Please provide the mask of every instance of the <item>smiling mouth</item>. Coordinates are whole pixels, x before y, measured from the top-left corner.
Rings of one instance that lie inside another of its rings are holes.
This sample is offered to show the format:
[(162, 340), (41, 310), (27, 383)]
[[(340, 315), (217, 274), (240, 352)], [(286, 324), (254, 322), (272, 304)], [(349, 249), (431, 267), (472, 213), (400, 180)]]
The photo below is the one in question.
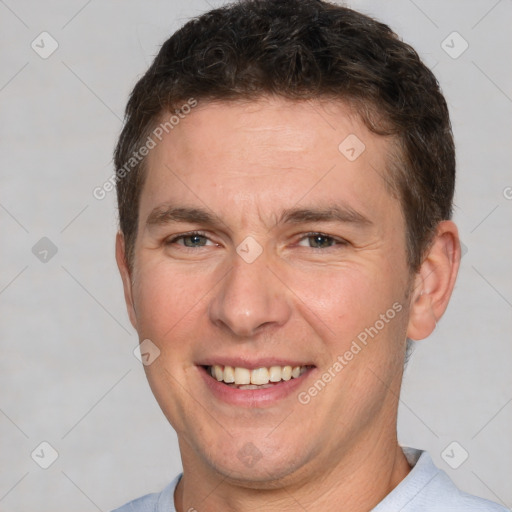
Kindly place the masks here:
[(299, 378), (313, 367), (312, 365), (298, 366), (274, 366), (249, 369), (241, 367), (237, 367), (216, 365), (202, 367), (214, 379), (228, 386), (242, 390), (249, 390), (270, 388), (280, 383)]

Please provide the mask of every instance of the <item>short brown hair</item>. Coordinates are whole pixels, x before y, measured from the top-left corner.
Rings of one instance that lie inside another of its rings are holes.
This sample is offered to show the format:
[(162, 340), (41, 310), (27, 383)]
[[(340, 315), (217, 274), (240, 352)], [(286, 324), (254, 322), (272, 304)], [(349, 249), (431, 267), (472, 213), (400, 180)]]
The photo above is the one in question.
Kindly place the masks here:
[(191, 98), (200, 101), (252, 100), (267, 95), (274, 95), (292, 100), (329, 99), (345, 101), (354, 107), (368, 128), (377, 134), (391, 136), (397, 151), (388, 164), (390, 171), (388, 179), (400, 202), (406, 225), (407, 255), (411, 270), (417, 270), (438, 223), (451, 217), (455, 178), (455, 152), (447, 105), (434, 75), (421, 61), (414, 49), (400, 40), (388, 26), (351, 9), (319, 0), (242, 0), (206, 13), (188, 22), (164, 43), (150, 68), (134, 87), (127, 105), (125, 123), (114, 154), (120, 227), (126, 239), (126, 258), (131, 267), (137, 230), (139, 202), (145, 176), (144, 159), (129, 172), (118, 172), (142, 145), (165, 111), (172, 113)]

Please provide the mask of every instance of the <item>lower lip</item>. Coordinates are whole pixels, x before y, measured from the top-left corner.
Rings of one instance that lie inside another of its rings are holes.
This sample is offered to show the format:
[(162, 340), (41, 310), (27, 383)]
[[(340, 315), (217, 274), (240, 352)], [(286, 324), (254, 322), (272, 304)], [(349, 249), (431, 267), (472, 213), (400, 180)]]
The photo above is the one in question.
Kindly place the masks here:
[(309, 369), (297, 378), (293, 378), (287, 381), (282, 381), (268, 388), (256, 389), (240, 389), (230, 386), (218, 381), (209, 375), (204, 367), (198, 365), (198, 369), (205, 383), (212, 394), (218, 399), (228, 404), (245, 407), (253, 407), (257, 406), (262, 407), (275, 404), (278, 401), (288, 397), (302, 385), (307, 377), (314, 371), (314, 368)]

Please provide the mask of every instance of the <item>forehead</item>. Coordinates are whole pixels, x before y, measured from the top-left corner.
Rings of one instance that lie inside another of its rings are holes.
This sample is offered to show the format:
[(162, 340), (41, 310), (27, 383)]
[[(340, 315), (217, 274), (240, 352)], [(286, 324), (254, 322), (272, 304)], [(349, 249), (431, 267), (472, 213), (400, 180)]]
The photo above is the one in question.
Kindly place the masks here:
[[(356, 209), (368, 210), (368, 214), (379, 215), (379, 210), (397, 207), (386, 185), (386, 165), (390, 141), (369, 131), (357, 115), (341, 102), (315, 101), (292, 101), (281, 99), (264, 98), (253, 102), (221, 102), (200, 104), (164, 135), (147, 157), (145, 186), (141, 198), (141, 221), (157, 204), (172, 202), (197, 204), (201, 202), (220, 213), (233, 216), (238, 212), (263, 214), (262, 209), (269, 215), (277, 208), (289, 208), (301, 202), (326, 203), (332, 204), (341, 201)], [(162, 116), (163, 123), (171, 115)]]

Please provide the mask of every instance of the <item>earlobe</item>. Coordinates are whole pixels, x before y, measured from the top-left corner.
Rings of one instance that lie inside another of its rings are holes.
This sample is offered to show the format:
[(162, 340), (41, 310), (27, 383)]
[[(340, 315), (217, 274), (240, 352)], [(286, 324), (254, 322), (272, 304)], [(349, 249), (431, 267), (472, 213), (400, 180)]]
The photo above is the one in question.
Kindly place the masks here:
[(435, 237), (415, 278), (414, 287), (411, 294), (410, 311), (407, 337), (416, 340), (424, 339), (432, 333), (447, 307), (454, 287), (460, 262), (460, 242), (456, 225), (451, 221), (442, 221), (438, 226)]
[(130, 321), (133, 327), (137, 330), (136, 314), (133, 299), (132, 277), (125, 255), (125, 242), (123, 232), (118, 232), (116, 236), (116, 246), (115, 248), (116, 260), (123, 284), (125, 301)]

